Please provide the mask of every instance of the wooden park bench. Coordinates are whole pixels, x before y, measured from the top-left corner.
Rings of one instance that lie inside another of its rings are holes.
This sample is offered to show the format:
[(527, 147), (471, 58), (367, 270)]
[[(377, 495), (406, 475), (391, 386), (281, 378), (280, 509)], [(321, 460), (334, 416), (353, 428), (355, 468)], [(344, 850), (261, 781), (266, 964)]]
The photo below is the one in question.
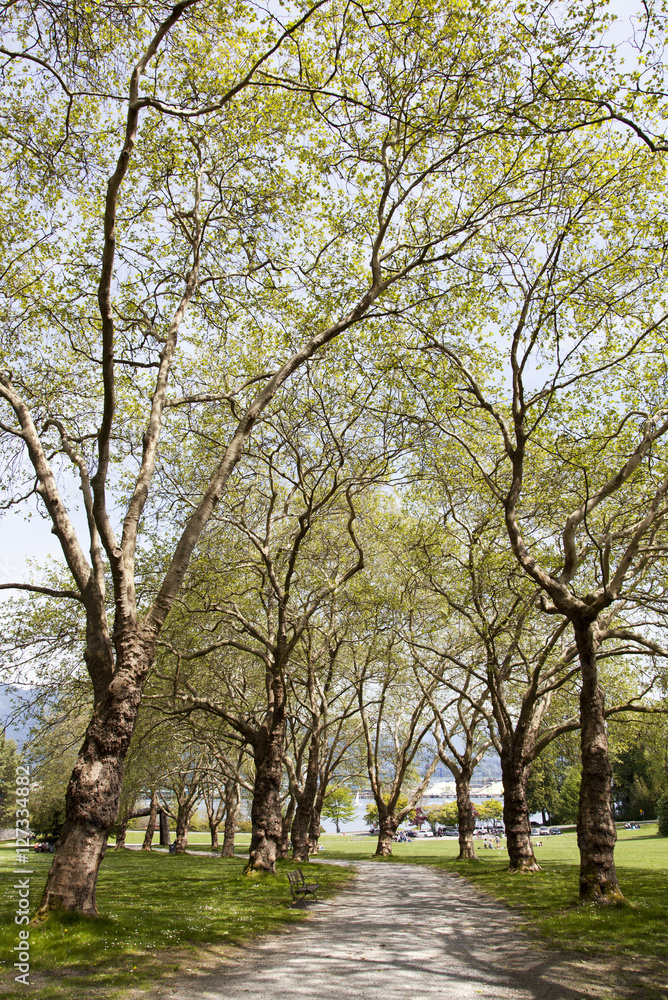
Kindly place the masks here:
[(316, 890), (320, 887), (318, 882), (307, 882), (300, 868), (287, 873), (288, 878), (294, 902), (311, 894), (317, 902)]

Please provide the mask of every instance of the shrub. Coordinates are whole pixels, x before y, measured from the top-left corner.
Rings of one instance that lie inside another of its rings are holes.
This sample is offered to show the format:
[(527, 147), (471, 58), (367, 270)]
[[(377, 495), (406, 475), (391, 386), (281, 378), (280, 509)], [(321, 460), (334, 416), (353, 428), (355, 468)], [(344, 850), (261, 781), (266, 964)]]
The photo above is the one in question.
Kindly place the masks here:
[(635, 774), (632, 784), (629, 807), (629, 818), (634, 819), (642, 818), (646, 819), (655, 819), (657, 814), (657, 797), (655, 792), (649, 788), (643, 779)]
[(668, 836), (668, 791), (662, 795), (657, 804), (658, 820), (658, 830), (660, 835)]
[(52, 795), (42, 792), (39, 796), (34, 807), (31, 811), (30, 828), (38, 839), (44, 838), (54, 840), (59, 837), (65, 820), (65, 797)]
[(193, 814), (190, 819), (188, 827), (189, 831), (201, 833), (208, 833), (210, 829), (208, 819), (197, 814)]
[(581, 778), (581, 769), (578, 765), (568, 770), (563, 781), (554, 813), (551, 817), (554, 822), (564, 824), (575, 823), (577, 819)]
[[(379, 820), (378, 806), (374, 803), (370, 803), (366, 808), (364, 816), (364, 820), (367, 825), (377, 827)], [(401, 811), (408, 803), (408, 799), (406, 795), (400, 794), (398, 798), (395, 811)]]
[(136, 817), (129, 820), (128, 823), (127, 829), (133, 831), (144, 831), (147, 829), (148, 821), (148, 817)]
[(458, 810), (456, 802), (451, 802), (429, 807), (426, 812), (427, 822), (433, 832), (435, 832), (437, 827), (444, 826), (452, 826), (458, 824)]

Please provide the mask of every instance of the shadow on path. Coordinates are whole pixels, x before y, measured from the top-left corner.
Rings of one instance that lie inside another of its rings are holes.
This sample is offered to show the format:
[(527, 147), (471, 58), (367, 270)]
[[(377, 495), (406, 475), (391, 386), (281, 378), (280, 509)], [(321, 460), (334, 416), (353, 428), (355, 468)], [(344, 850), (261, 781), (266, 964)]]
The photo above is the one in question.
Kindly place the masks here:
[(276, 937), (267, 938), (251, 946), (244, 957), (180, 982), (172, 981), (163, 994), (178, 1000), (395, 1000), (531, 1000), (578, 1000), (609, 995), (607, 990), (574, 986), (572, 962), (559, 953), (544, 952), (532, 946), (520, 929), (519, 918), (457, 877), (429, 867), (397, 864), (357, 863), (358, 878), (334, 899), (313, 906), (312, 919)]

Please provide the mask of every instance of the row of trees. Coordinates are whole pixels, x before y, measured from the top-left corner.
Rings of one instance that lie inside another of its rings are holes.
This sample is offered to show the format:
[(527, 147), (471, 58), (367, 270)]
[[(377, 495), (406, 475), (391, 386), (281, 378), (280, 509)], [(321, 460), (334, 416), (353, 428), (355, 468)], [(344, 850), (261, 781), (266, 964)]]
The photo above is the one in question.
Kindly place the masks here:
[[(3, 332), (0, 382), (6, 506), (37, 503), (61, 545), (67, 570), (2, 585), (36, 595), (33, 617), (15, 602), (13, 654), (18, 658), (47, 632), (43, 599), (65, 606), (56, 669), (83, 644), (93, 709), (67, 792), (66, 819), (42, 903), (95, 913), (95, 884), (109, 831), (117, 819), (125, 764), (143, 701), (167, 718), (210, 727), (223, 752), (251, 750), (254, 768), (250, 867), (272, 869), (286, 833), (280, 798), (287, 779), (293, 804), (292, 839), (305, 852), (318, 801), (358, 740), (379, 814), (381, 854), (441, 759), (456, 776), (463, 857), (472, 854), (471, 774), (491, 742), (501, 757), (510, 867), (533, 868), (525, 784), (534, 761), (563, 734), (580, 730), (582, 775), (578, 820), (582, 898), (613, 902), (621, 896), (615, 873), (607, 719), (624, 711), (662, 711), (666, 466), (663, 144), (653, 131), (660, 94), (662, 21), (646, 3), (638, 58), (622, 68), (598, 5), (506, 4), (484, 9), (437, 2), (424, 14), (396, 0), (369, 8), (323, 1), (295, 9), (288, 23), (241, 4), (232, 22), (209, 0), (126, 5), (109, 0), (86, 9), (18, 2), (8, 8), (3, 73)], [(416, 766), (422, 778), (403, 807), (400, 796)]]
[[(194, 560), (182, 593), (182, 602), (165, 631), (129, 759), (121, 808), (121, 833), (139, 791), (152, 795), (173, 784), (178, 851), (184, 849), (188, 818), (199, 798), (203, 779), (218, 781), (211, 802), (211, 817), (223, 820), (224, 778), (245, 789), (253, 802), (253, 866), (271, 870), (292, 839), (293, 855), (304, 862), (316, 847), (324, 799), (333, 785), (371, 783), (379, 816), (378, 853), (388, 853), (398, 825), (411, 813), (440, 760), (449, 767), (457, 783), (461, 854), (474, 858), (470, 783), (476, 764), (492, 745), (503, 754), (503, 740), (516, 739), (527, 710), (532, 713), (534, 733), (522, 743), (530, 765), (504, 776), (509, 853), (514, 867), (534, 867), (528, 815), (531, 793), (525, 782), (533, 760), (579, 726), (573, 644), (554, 644), (565, 633), (541, 613), (506, 547), (504, 554), (498, 541), (475, 555), (461, 541), (459, 524), (445, 528), (441, 511), (424, 506), (424, 478), (412, 474), (404, 484), (388, 474), (387, 454), (382, 455), (383, 483), (343, 475), (365, 437), (353, 421), (351, 445), (340, 432), (336, 449), (329, 447), (334, 429), (313, 402), (318, 378), (329, 384), (330, 374), (321, 370), (274, 420), (267, 420), (244, 461), (246, 487), (220, 506), (212, 522), (202, 560)], [(619, 710), (636, 707), (645, 687), (642, 670), (625, 677), (613, 675)], [(183, 745), (170, 771), (164, 745), (175, 745), (178, 731)], [(367, 413), (367, 437), (378, 443), (378, 429)], [(490, 666), (482, 623), (496, 646)], [(277, 668), (279, 636), (290, 651)], [(547, 692), (534, 684), (542, 669), (548, 680)], [(25, 637), (27, 627), (24, 615), (16, 633)], [(179, 468), (178, 482), (185, 482), (186, 468)], [(467, 589), (484, 575), (485, 585)], [(496, 721), (506, 721), (506, 737)]]

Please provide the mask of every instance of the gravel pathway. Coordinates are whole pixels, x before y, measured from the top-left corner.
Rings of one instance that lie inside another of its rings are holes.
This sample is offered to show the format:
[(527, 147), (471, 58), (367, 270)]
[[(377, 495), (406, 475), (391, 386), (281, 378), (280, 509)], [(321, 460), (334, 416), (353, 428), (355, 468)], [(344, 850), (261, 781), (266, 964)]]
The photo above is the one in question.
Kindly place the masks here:
[(575, 1000), (602, 995), (575, 987), (560, 955), (534, 949), (519, 928), (518, 918), (504, 907), (480, 894), (462, 879), (428, 867), (401, 864), (357, 863), (358, 878), (334, 899), (321, 903), (307, 904), (312, 913), (309, 921), (282, 934), (257, 941), (240, 960), (203, 971), (188, 981), (171, 982), (164, 994), (176, 1000), (402, 1000)]

